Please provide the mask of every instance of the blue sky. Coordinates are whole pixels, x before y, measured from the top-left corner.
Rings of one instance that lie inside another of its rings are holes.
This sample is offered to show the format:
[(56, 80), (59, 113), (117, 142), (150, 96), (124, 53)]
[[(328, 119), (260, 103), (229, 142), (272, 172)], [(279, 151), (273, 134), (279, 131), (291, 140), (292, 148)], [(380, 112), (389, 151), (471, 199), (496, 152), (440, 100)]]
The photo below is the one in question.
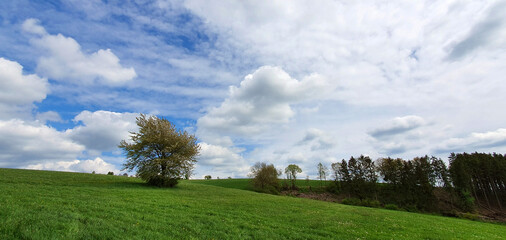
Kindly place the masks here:
[(377, 158), (387, 156), (409, 158), (427, 154), (445, 158), (452, 152), (506, 152), (505, 78), (506, 74), (506, 1), (420, 1), (408, 4), (403, 1), (318, 1), (203, 1), (197, 0), (159, 1), (2, 1), (0, 15), (0, 167), (41, 169), (86, 172), (118, 172), (125, 158), (115, 145), (136, 129), (135, 118), (140, 113), (152, 114), (169, 119), (179, 127), (197, 135), (202, 149), (194, 176), (244, 177), (255, 162), (264, 161), (283, 168), (292, 163), (300, 165), (304, 174), (314, 178), (318, 161), (326, 164), (362, 154)]

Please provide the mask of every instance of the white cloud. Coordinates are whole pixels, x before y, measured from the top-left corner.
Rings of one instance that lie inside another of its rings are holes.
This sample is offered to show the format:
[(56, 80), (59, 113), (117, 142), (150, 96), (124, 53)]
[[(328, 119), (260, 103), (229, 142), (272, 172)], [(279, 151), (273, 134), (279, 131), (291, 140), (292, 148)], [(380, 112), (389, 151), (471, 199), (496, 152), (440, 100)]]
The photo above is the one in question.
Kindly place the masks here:
[(74, 159), (84, 151), (85, 147), (70, 140), (65, 134), (45, 125), (27, 122), (20, 120), (15, 119), (7, 121), (0, 121), (0, 167), (22, 167), (31, 164), (48, 161), (65, 161), (69, 159)]
[(29, 165), (26, 167), (27, 169), (48, 170), (62, 171), (77, 172), (81, 172), (90, 173), (94, 171), (97, 173), (105, 174), (111, 171), (115, 174), (119, 174), (120, 170), (119, 170), (113, 165), (106, 162), (98, 157), (93, 160), (82, 160), (66, 161), (48, 162)]
[(281, 123), (286, 123), (296, 114), (290, 105), (306, 100), (322, 98), (328, 89), (325, 81), (321, 76), (315, 75), (311, 75), (300, 81), (292, 78), (285, 72), (281, 69), (276, 67), (264, 66), (244, 78), (239, 87), (231, 86), (228, 97), (222, 103), (219, 107), (211, 108), (206, 115), (198, 119), (197, 125), (200, 131), (206, 131), (217, 132), (223, 134), (254, 134), (264, 131), (270, 126)]
[(105, 151), (112, 151), (116, 149), (121, 140), (128, 140), (130, 135), (129, 132), (138, 130), (138, 126), (136, 124), (136, 117), (139, 115), (135, 113), (120, 113), (105, 111), (99, 111), (93, 112), (87, 111), (83, 111), (73, 119), (74, 122), (83, 124), (65, 132), (71, 139), (85, 146), (89, 154), (97, 155)]
[(200, 174), (206, 175), (212, 173), (213, 176), (220, 176), (225, 177), (229, 176), (236, 177), (242, 177), (246, 176), (250, 168), (249, 164), (245, 160), (240, 154), (239, 150), (221, 146), (204, 143), (200, 143), (201, 150), (198, 159), (198, 171), (197, 176)]
[(401, 134), (406, 132), (420, 127), (426, 124), (425, 120), (419, 116), (411, 115), (410, 116), (398, 117), (395, 118), (384, 125), (378, 128), (369, 131), (369, 133), (372, 137), (377, 138), (388, 137), (394, 135)]
[(479, 149), (488, 149), (494, 151), (494, 149), (505, 149), (506, 143), (506, 129), (501, 128), (496, 130), (482, 133), (477, 132), (473, 133), (466, 137), (460, 138), (454, 138), (448, 139), (436, 147), (435, 151), (440, 152), (463, 151), (471, 152), (476, 151)]
[(298, 145), (310, 145), (311, 151), (319, 151), (331, 149), (335, 144), (331, 137), (323, 131), (319, 129), (313, 128), (311, 128), (306, 131), (306, 134), (304, 138), (300, 141)]
[(57, 112), (53, 111), (49, 111), (45, 112), (39, 113), (36, 114), (35, 119), (41, 122), (41, 123), (45, 123), (49, 121), (54, 122), (63, 122), (63, 121), (61, 117)]
[(125, 68), (120, 65), (118, 57), (109, 49), (105, 50), (101, 49), (91, 54), (87, 54), (82, 51), (80, 45), (72, 38), (64, 36), (60, 34), (54, 35), (48, 34), (36, 19), (27, 19), (22, 26), (25, 31), (36, 35), (32, 40), (33, 44), (42, 49), (47, 53), (38, 60), (37, 68), (37, 72), (42, 75), (60, 81), (67, 81), (71, 80), (78, 84), (85, 84), (99, 83), (109, 85), (119, 85), (130, 81), (138, 75), (133, 68)]
[(0, 119), (8, 119), (16, 116), (29, 114), (31, 109), (33, 108), (33, 102), (39, 102), (46, 98), (46, 96), (49, 91), (47, 79), (38, 76), (33, 74), (27, 75), (23, 75), (23, 68), (19, 63), (5, 59), (0, 57)]

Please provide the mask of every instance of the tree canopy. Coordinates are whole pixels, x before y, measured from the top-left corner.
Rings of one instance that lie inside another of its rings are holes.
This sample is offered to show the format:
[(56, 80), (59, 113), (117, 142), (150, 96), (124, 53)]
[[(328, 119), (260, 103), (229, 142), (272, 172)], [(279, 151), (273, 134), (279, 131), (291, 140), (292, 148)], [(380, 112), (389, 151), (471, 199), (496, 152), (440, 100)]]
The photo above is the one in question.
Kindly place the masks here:
[(281, 175), (281, 171), (276, 169), (273, 164), (269, 164), (261, 162), (257, 162), (254, 166), (251, 167), (251, 171), (250, 176), (253, 177), (252, 181), (254, 188), (258, 191), (270, 193), (277, 193), (279, 190), (279, 181), (278, 176)]
[(291, 185), (292, 189), (295, 189), (296, 186), (295, 183), (297, 173), (301, 173), (302, 171), (300, 167), (298, 165), (294, 164), (289, 164), (285, 169), (285, 174), (287, 175), (287, 179), (291, 181)]
[(196, 158), (200, 149), (195, 136), (190, 134), (185, 131), (179, 130), (168, 120), (154, 116), (147, 117), (142, 113), (137, 119), (136, 123), (139, 127), (139, 132), (131, 132), (130, 142), (122, 140), (118, 147), (125, 151), (127, 158), (124, 169), (131, 171), (136, 169), (138, 175), (149, 184), (162, 187), (174, 187), (180, 178), (188, 178), (196, 162)]

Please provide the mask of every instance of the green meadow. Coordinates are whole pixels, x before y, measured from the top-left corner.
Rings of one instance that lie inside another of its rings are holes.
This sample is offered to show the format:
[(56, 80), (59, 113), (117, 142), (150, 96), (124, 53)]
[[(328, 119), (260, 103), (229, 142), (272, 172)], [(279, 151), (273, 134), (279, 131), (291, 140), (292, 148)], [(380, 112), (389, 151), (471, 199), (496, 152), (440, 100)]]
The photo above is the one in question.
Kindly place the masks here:
[[(506, 226), (504, 225), (422, 214), (343, 205), (334, 203), (299, 198), (271, 195), (242, 190), (246, 181), (233, 179), (213, 180), (204, 183), (199, 180), (182, 181), (176, 188), (162, 189), (145, 185), (140, 179), (127, 177), (92, 174), (6, 169), (0, 169), (0, 239), (359, 239), (503, 239), (506, 234)], [(229, 187), (213, 186), (228, 183)]]

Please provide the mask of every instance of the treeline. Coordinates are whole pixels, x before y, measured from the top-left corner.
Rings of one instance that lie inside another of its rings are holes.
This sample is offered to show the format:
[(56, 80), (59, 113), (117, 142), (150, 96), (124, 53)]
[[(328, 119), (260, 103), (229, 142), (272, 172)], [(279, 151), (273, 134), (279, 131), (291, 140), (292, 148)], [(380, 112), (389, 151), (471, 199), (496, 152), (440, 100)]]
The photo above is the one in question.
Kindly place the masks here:
[(357, 158), (352, 157), (347, 161), (343, 160), (332, 164), (332, 169), (335, 180), (329, 190), (338, 193), (345, 194), (349, 197), (361, 200), (374, 200), (384, 204), (396, 204), (401, 208), (426, 211), (443, 211), (456, 208), (466, 211), (472, 211), (476, 206), (502, 212), (506, 199), (506, 157), (500, 154), (471, 153), (452, 154), (449, 159), (449, 167), (441, 159), (426, 156), (415, 158), (411, 160), (384, 158), (373, 161), (368, 156), (361, 156)]

